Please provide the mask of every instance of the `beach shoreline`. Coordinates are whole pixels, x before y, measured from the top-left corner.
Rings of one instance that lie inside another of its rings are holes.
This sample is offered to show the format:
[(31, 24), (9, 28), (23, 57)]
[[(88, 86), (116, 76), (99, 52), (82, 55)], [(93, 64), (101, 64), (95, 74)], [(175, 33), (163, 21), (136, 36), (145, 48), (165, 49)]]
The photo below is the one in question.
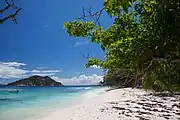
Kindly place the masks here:
[(137, 89), (126, 88), (122, 89), (116, 89), (103, 93), (98, 96), (91, 98), (87, 99), (81, 103), (72, 106), (67, 108), (60, 109), (49, 114), (37, 120), (60, 120), (58, 119), (67, 120), (141, 120), (154, 120), (152, 119), (161, 120), (165, 120), (167, 119), (176, 120), (180, 119), (180, 103), (179, 96), (171, 97), (164, 97), (154, 96), (149, 93), (152, 93), (141, 89)]

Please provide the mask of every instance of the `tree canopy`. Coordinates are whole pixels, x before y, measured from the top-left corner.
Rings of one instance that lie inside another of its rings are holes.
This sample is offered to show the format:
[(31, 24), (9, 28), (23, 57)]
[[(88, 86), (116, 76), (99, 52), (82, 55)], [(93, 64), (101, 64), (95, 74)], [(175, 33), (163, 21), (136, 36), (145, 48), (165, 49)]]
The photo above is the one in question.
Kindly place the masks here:
[[(156, 88), (156, 90), (180, 91), (180, 1), (168, 0), (104, 0), (104, 7), (102, 10), (108, 14), (114, 21), (110, 27), (105, 29), (94, 21), (84, 20), (77, 19), (77, 20), (65, 23), (64, 25), (67, 31), (70, 36), (79, 37), (91, 37), (91, 42), (99, 44), (102, 49), (106, 55), (106, 60), (101, 60), (94, 58), (89, 58), (88, 62), (85, 67), (89, 67), (93, 65), (97, 65), (108, 71), (108, 75), (112, 74), (118, 70), (124, 69), (129, 71), (136, 80), (134, 84), (136, 86), (140, 84), (145, 88), (148, 89)], [(94, 14), (96, 17), (101, 14)]]

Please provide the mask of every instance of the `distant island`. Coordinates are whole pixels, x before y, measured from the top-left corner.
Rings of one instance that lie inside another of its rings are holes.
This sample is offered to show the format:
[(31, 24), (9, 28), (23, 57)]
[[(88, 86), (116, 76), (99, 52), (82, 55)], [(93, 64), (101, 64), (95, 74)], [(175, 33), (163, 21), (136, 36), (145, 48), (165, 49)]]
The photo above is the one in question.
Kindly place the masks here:
[(17, 81), (7, 84), (7, 86), (63, 86), (63, 84), (54, 80), (48, 76), (43, 76), (45, 77), (36, 75), (34, 76), (33, 76), (23, 79)]

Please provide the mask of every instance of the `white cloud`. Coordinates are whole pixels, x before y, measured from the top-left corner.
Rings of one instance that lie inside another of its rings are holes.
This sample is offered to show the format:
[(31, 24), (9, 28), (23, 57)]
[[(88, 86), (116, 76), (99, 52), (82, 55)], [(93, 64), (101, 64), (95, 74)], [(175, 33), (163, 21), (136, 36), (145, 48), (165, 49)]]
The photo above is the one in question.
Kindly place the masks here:
[(60, 70), (33, 70), (29, 72), (36, 73), (57, 73), (62, 71)]
[(72, 83), (71, 79), (65, 78), (60, 78), (56, 76), (54, 76), (50, 77), (56, 81), (63, 83), (65, 85), (73, 85), (70, 83)]
[(15, 67), (23, 66), (27, 65), (23, 63), (11, 62), (0, 62), (0, 64), (6, 65), (11, 67)]
[(86, 41), (84, 42), (76, 42), (73, 46), (75, 47), (81, 45), (88, 44), (90, 42)]
[[(21, 67), (26, 65), (25, 63), (11, 62), (0, 62), (0, 78), (9, 79), (22, 78), (22, 76), (26, 77), (34, 75), (45, 76), (51, 76), (51, 78), (57, 81), (61, 82), (65, 85), (88, 85), (97, 84), (101, 81), (103, 80), (103, 76), (99, 76), (95, 74), (88, 76), (84, 74), (70, 78), (62, 78), (56, 77), (56, 74), (62, 71), (60, 70), (54, 70), (50, 69), (40, 70), (33, 69), (35, 70), (30, 70), (22, 69)], [(100, 68), (97, 66), (92, 66), (95, 68)]]
[(77, 77), (77, 76), (70, 78), (61, 78), (54, 76), (50, 77), (53, 79), (57, 81), (62, 82), (62, 84), (67, 85), (92, 85), (99, 84), (99, 82), (103, 80), (103, 76), (99, 76), (95, 74), (91, 75), (92, 76), (87, 76), (83, 74), (84, 75), (81, 75)]
[(52, 76), (56, 74), (57, 73), (61, 72), (61, 70), (34, 70), (27, 72), (31, 75), (35, 75), (44, 76)]
[(47, 70), (49, 69), (43, 70), (26, 70), (21, 68), (21, 66), (26, 66), (26, 64), (25, 63), (11, 62), (0, 62), (0, 78), (8, 79), (17, 78), (22, 78), (22, 76), (26, 77), (34, 75), (47, 76), (51, 76), (56, 74), (57, 73), (61, 72), (61, 70)]
[(41, 76), (52, 76), (56, 74), (54, 73), (35, 73), (31, 74), (32, 76), (36, 75)]
[(92, 65), (94, 66), (91, 66), (91, 68), (96, 68), (101, 69), (101, 67), (96, 65)]
[(25, 74), (29, 71), (21, 69), (14, 66), (20, 66), (18, 64), (14, 65), (16, 64), (3, 64), (1, 61), (0, 66), (0, 78), (8, 78), (6, 79), (15, 78), (21, 78), (23, 74)]

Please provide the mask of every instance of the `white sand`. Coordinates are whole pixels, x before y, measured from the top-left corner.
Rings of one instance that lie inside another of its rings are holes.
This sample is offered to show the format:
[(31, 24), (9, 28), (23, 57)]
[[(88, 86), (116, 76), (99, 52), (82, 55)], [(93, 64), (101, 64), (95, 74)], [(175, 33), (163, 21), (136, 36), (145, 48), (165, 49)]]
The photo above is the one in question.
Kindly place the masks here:
[(110, 91), (102, 94), (97, 97), (89, 99), (80, 104), (67, 108), (58, 110), (58, 111), (49, 114), (38, 120), (164, 120), (168, 119), (173, 120), (179, 120), (180, 118), (180, 101), (178, 97), (157, 97), (150, 95), (146, 95), (150, 93), (143, 90), (127, 88), (123, 89), (119, 89)]

